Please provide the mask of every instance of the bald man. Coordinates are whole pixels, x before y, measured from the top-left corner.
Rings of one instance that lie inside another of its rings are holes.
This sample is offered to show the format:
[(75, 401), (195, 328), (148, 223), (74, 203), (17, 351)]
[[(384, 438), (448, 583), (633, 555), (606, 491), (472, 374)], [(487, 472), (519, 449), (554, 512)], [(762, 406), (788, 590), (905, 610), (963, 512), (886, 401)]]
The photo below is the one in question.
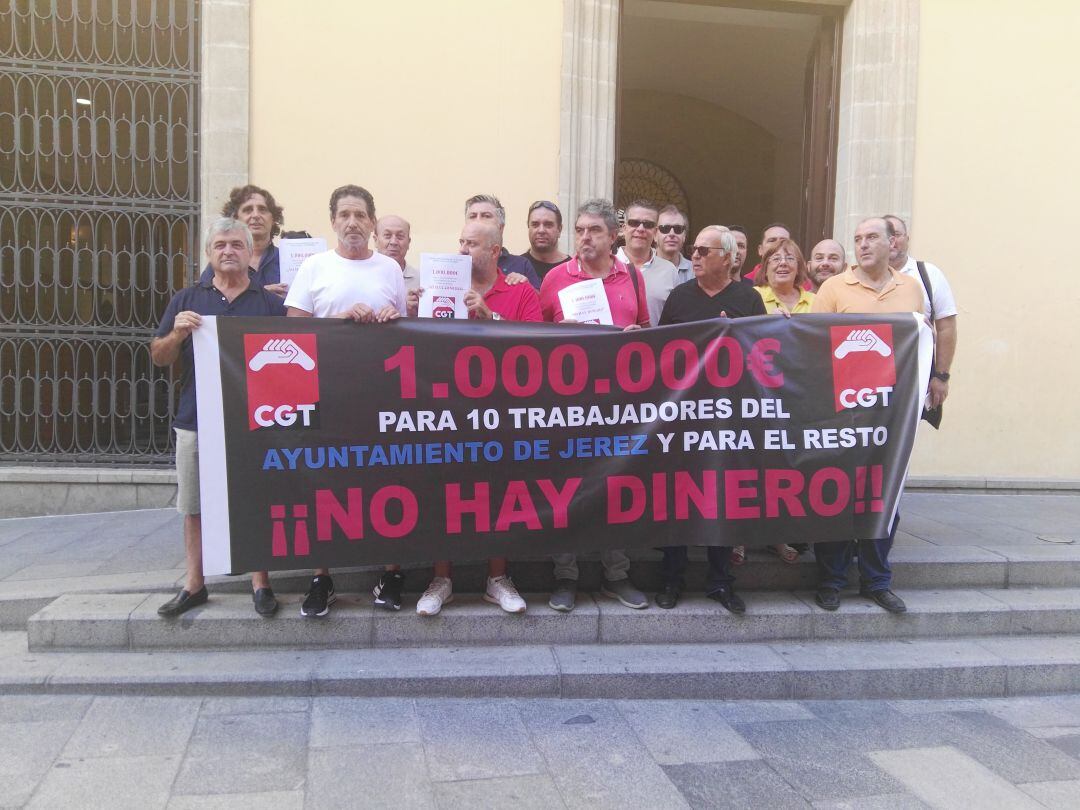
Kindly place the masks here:
[(833, 239), (824, 239), (815, 245), (808, 258), (808, 270), (812, 291), (816, 294), (827, 279), (840, 273), (845, 269), (846, 256), (843, 246), (837, 241)]
[(375, 230), (375, 245), (378, 252), (396, 261), (401, 268), (407, 290), (413, 290), (418, 288), (420, 283), (419, 271), (407, 263), (407, 255), (411, 242), (411, 226), (408, 221), (397, 215), (386, 215), (378, 219)]

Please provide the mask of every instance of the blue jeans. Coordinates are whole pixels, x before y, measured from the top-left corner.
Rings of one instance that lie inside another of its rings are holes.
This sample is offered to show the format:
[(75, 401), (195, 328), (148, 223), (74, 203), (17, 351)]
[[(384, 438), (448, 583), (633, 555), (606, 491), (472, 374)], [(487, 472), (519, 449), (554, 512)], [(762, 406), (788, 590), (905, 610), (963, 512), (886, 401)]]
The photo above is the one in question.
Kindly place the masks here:
[(847, 584), (847, 570), (851, 563), (856, 543), (858, 550), (858, 565), (861, 590), (871, 592), (890, 589), (892, 573), (888, 560), (888, 555), (893, 543), (899, 520), (898, 512), (892, 524), (889, 535), (886, 539), (831, 542), (813, 544), (819, 578), (819, 588), (843, 589)]
[[(733, 585), (735, 578), (732, 572), (731, 558), (732, 546), (706, 546), (709, 567), (705, 593), (708, 594)], [(684, 575), (688, 562), (688, 546), (667, 546), (660, 549), (663, 553), (662, 571), (665, 584), (671, 584), (681, 589), (684, 582)]]

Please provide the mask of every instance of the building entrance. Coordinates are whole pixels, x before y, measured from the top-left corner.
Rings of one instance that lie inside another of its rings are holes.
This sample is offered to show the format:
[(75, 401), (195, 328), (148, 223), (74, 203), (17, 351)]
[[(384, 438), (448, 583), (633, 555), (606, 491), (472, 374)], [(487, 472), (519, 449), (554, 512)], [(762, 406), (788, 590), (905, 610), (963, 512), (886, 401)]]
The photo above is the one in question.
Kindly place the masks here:
[(648, 197), (660, 204), (672, 203), (689, 212), (692, 232), (708, 224), (741, 225), (747, 230), (752, 246), (765, 224), (783, 221), (805, 249), (832, 232), (835, 181), (836, 129), (841, 8), (801, 3), (736, 3), (664, 0), (626, 0), (621, 7), (616, 152), (616, 203), (620, 208), (637, 197)]

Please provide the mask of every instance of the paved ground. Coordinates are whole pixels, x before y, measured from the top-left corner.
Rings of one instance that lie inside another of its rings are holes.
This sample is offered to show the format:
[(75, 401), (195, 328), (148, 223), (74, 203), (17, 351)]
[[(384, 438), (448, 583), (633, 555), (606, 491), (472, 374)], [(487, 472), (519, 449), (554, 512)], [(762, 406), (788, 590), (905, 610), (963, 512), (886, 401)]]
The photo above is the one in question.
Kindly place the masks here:
[(897, 808), (1074, 808), (1080, 805), (1080, 696), (981, 701), (885, 702), (502, 701), (327, 698), (242, 698), (8, 697), (0, 703), (0, 805), (36, 808), (315, 808), (584, 808)]
[[(324, 698), (161, 698), (4, 695), (0, 702), (0, 807), (227, 808), (262, 805), (279, 808), (387, 807), (574, 807), (897, 808), (938, 807), (1007, 808), (1080, 806), (1080, 694), (1065, 696), (997, 700), (811, 702), (677, 701), (447, 700)], [(156, 588), (179, 577), (182, 561), (179, 518), (170, 509), (94, 515), (0, 520), (0, 596), (46, 590), (50, 595), (118, 583)], [(1066, 497), (913, 494), (904, 497), (899, 545), (1043, 546), (1080, 537), (1080, 497)]]
[[(49, 592), (65, 592), (63, 580), (71, 580), (73, 585), (90, 577), (111, 577), (134, 580), (133, 584), (155, 587), (163, 580), (172, 581), (182, 569), (183, 555), (180, 518), (172, 509), (162, 509), (83, 515), (0, 520), (0, 592), (31, 589), (34, 582), (49, 581)], [(1080, 545), (1080, 496), (982, 495), (915, 493), (903, 496), (898, 545), (1046, 546), (1049, 540), (1071, 539)]]

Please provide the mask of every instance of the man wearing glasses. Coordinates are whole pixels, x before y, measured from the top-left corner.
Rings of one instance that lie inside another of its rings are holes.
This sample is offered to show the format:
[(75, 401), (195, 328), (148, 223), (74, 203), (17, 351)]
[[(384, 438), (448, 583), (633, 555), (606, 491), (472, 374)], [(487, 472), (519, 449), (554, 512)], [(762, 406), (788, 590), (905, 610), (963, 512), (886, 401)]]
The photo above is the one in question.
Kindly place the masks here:
[(677, 269), (671, 262), (657, 255), (654, 246), (658, 231), (658, 207), (651, 201), (640, 199), (631, 203), (626, 210), (626, 218), (623, 232), (625, 246), (618, 249), (617, 258), (622, 262), (634, 265), (641, 272), (645, 282), (650, 324), (656, 325), (666, 300), (677, 283)]
[(660, 209), (658, 220), (659, 240), (657, 248), (658, 254), (663, 258), (672, 263), (677, 269), (676, 284), (682, 284), (694, 278), (692, 264), (688, 258), (683, 254), (683, 248), (688, 236), (688, 220), (685, 214), (672, 204)]
[(527, 218), (528, 236), (531, 248), (520, 256), (530, 264), (541, 281), (551, 269), (569, 260), (569, 256), (559, 249), (559, 240), (562, 232), (563, 224), (561, 211), (555, 203), (543, 199), (533, 203), (529, 208)]
[[(735, 318), (767, 314), (762, 297), (747, 285), (734, 282), (731, 271), (737, 250), (734, 235), (724, 226), (712, 225), (703, 229), (698, 235), (691, 253), (695, 281), (678, 286), (667, 299), (658, 325), (678, 324), (717, 318)], [(709, 569), (705, 595), (717, 601), (733, 614), (742, 615), (746, 609), (744, 601), (735, 593), (731, 546), (707, 546)], [(656, 606), (667, 609), (674, 608), (680, 598), (688, 558), (686, 546), (668, 546), (663, 549), (663, 589), (656, 597)]]

